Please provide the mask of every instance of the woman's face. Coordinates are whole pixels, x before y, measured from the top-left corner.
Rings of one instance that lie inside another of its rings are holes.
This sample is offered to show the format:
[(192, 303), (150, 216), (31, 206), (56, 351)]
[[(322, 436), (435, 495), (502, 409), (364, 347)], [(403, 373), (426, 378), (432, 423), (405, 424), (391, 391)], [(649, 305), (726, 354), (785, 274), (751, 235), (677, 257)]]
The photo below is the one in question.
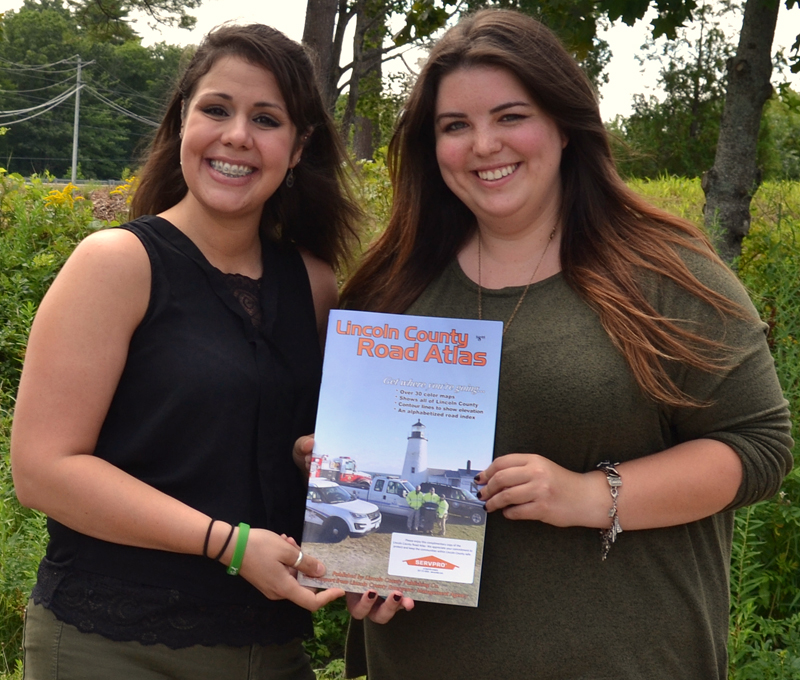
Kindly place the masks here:
[(181, 156), (182, 169), (189, 191), (187, 198), (198, 203), (204, 210), (218, 218), (260, 219), (264, 203), (276, 190), (284, 179), (288, 169), (299, 161), (301, 149), (297, 143), (297, 131), (289, 116), (286, 104), (273, 73), (237, 57), (222, 57), (198, 81), (193, 96), (185, 104), (183, 114)]
[(437, 95), (435, 117), (436, 154), (442, 177), (449, 188), (476, 216), (479, 226), (510, 232), (534, 228), (544, 221), (551, 227), (557, 223), (560, 208), (561, 188), (559, 169), (562, 151), (568, 141), (551, 118), (542, 111), (515, 76), (503, 68), (483, 66), (458, 69), (442, 78)]

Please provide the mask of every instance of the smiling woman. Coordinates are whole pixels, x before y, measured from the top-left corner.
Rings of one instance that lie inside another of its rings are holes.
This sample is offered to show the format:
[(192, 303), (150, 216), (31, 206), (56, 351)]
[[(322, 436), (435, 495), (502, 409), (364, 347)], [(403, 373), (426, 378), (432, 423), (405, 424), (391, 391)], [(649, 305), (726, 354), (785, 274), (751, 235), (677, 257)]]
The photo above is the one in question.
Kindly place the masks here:
[[(482, 249), (482, 267), (479, 275), (477, 257), (473, 263), (475, 279), (482, 275), (482, 284), (489, 288), (533, 283), (526, 253), (526, 243), (536, 243), (542, 255), (535, 275), (544, 279), (558, 270), (558, 254), (561, 195), (560, 164), (562, 151), (568, 140), (551, 117), (540, 108), (513, 74), (504, 69), (484, 66), (457, 69), (443, 78), (437, 94), (435, 125), (436, 157), (442, 177), (452, 192), (470, 209), (478, 223), (472, 250)], [(503, 258), (496, 249), (510, 246), (517, 255), (514, 259)], [(542, 263), (548, 251), (551, 258)]]
[(381, 603), (368, 593), (347, 596), (352, 617), (347, 659), (354, 676), (366, 672), (371, 680), (404, 680), (409, 657), (431, 677), (463, 678), (487, 668), (503, 678), (653, 680), (726, 680), (728, 581), (734, 509), (773, 495), (791, 465), (790, 421), (761, 323), (742, 286), (714, 253), (705, 235), (693, 225), (658, 210), (628, 189), (616, 171), (593, 89), (556, 37), (536, 19), (497, 9), (465, 17), (435, 45), (405, 105), (389, 149), (394, 201), (390, 223), (343, 291), (343, 303), (353, 309), (504, 321), (494, 461), (474, 479), (488, 515), (479, 607), (473, 609), (412, 602), (400, 594)]
[[(161, 214), (192, 238), (198, 245), (207, 237), (205, 223), (211, 220), (255, 235), (265, 203), (285, 180), (288, 172), (302, 159), (302, 141), (291, 119), (275, 77), (271, 72), (238, 57), (226, 57), (217, 61), (199, 81), (192, 97), (183, 104), (181, 134), (181, 168), (189, 190), (183, 200)], [(252, 271), (253, 278), (260, 277), (260, 271)]]
[(345, 156), (318, 92), (311, 63), (302, 47), (268, 26), (225, 26), (208, 35), (189, 63), (153, 141), (132, 206), (132, 222), (88, 237), (73, 253), (42, 302), (31, 332), (17, 402), (11, 445), (14, 480), (19, 501), (47, 513), (50, 540), (26, 614), (25, 678), (247, 678), (314, 679), (300, 640), (311, 633), (310, 612), (344, 593), (334, 590), (317, 593), (299, 586), (295, 573), (323, 574), (323, 564), (298, 550), (305, 506), (305, 479), (292, 462), (291, 447), (297, 436), (312, 430), (321, 370), (320, 331), (337, 296), (334, 268), (346, 254), (358, 211), (341, 183)]

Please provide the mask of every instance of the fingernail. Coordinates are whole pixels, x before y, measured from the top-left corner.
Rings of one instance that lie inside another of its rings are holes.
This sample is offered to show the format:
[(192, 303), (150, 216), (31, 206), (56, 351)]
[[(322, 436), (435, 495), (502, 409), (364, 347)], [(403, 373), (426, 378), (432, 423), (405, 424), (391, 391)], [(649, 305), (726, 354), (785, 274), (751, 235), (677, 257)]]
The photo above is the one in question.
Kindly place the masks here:
[(476, 496), (479, 500), (482, 499), (482, 495), (481, 491), (477, 491), (476, 494)]
[(474, 481), (477, 483), (479, 483), (480, 479), (480, 474), (479, 474), (474, 477)]
[(401, 600), (401, 595), (397, 594), (395, 594), (394, 593), (393, 598), (396, 602), (400, 602)]
[(324, 564), (320, 562), (317, 566), (316, 572), (316, 576), (323, 576), (325, 572), (325, 568)]
[(372, 600), (376, 598), (377, 594), (375, 591), (369, 591), (367, 594), (368, 599)]

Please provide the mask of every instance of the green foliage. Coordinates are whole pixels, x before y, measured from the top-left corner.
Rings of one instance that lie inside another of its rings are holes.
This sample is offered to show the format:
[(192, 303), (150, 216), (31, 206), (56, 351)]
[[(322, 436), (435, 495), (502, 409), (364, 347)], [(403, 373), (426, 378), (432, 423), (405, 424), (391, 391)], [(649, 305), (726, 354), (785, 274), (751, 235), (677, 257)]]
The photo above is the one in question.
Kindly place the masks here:
[(366, 208), (367, 221), (363, 241), (366, 246), (382, 232), (389, 220), (392, 204), (392, 189), (386, 164), (386, 157), (387, 147), (384, 146), (376, 151), (374, 159), (360, 163), (359, 189), (361, 202)]
[(60, 268), (78, 241), (93, 227), (91, 205), (81, 197), (74, 195), (74, 187), (68, 186), (62, 190), (54, 189), (35, 176), (27, 185), (19, 175), (9, 175), (0, 168), (0, 301), (0, 409), (10, 409), (10, 396), (15, 392), (21, 369), (29, 328), (39, 302)]
[(340, 598), (314, 614), (314, 638), (306, 642), (305, 648), (311, 659), (311, 664), (314, 669), (334, 671), (336, 667), (330, 669), (330, 663), (343, 659), (345, 635), (349, 619), (344, 598)]
[(191, 10), (200, 6), (202, 0), (67, 0), (82, 26), (91, 32), (95, 38), (102, 40), (128, 40), (136, 36), (129, 24), (131, 20), (130, 13), (134, 11), (143, 11), (154, 24), (191, 29), (196, 25), (196, 18), (188, 14), (187, 10)]
[[(773, 499), (740, 511), (737, 517), (734, 557), (732, 567), (731, 680), (774, 680), (800, 677), (800, 470), (796, 467), (786, 479), (779, 495)], [(739, 276), (752, 292), (755, 304), (770, 327), (769, 339), (779, 378), (793, 413), (800, 413), (800, 298), (797, 294), (797, 283), (800, 279), (800, 185), (784, 182), (770, 185), (770, 191), (757, 193), (755, 210), (757, 217), (745, 242), (739, 265)], [(800, 428), (796, 418), (793, 429), (794, 440), (800, 443)], [(795, 462), (800, 464), (799, 443), (795, 447)]]
[[(738, 511), (736, 518), (731, 571), (730, 680), (788, 680), (800, 677), (800, 468), (796, 467), (784, 481), (781, 492), (774, 498)], [(800, 183), (778, 182), (763, 185), (756, 194), (752, 206), (753, 222), (738, 263), (738, 274), (750, 292), (761, 317), (769, 324), (769, 339), (779, 378), (792, 413), (800, 414), (800, 298), (797, 287), (800, 280)], [(671, 178), (663, 181), (633, 183), (633, 187), (661, 207), (700, 223), (704, 196), (698, 182)], [(800, 466), (800, 420), (794, 418), (793, 428), (795, 464)]]
[[(513, 9), (534, 17), (556, 33), (584, 70), (596, 87), (609, 80), (604, 71), (612, 56), (608, 43), (597, 36), (598, 29), (607, 23), (610, 11), (612, 20), (620, 17), (612, 0), (530, 0), (467, 0), (466, 9), (470, 11), (485, 8)], [(646, 11), (649, 0), (645, 0), (639, 15), (638, 8), (633, 10), (636, 17), (629, 22), (631, 24)]]
[[(729, 0), (703, 5), (694, 12), (695, 20), (689, 27), (678, 30), (676, 41), (642, 45), (643, 57), (638, 61), (653, 60), (660, 63), (659, 84), (665, 94), (660, 98), (638, 94), (634, 95), (633, 112), (628, 118), (619, 116), (608, 126), (615, 136), (614, 149), (620, 171), (626, 177), (656, 178), (666, 176), (699, 177), (713, 166), (726, 94), (727, 64), (734, 52), (734, 46), (721, 27), (728, 14), (738, 7)], [(800, 179), (800, 95), (785, 84), (779, 87), (764, 109), (758, 143), (758, 162), (765, 180)], [(778, 58), (776, 66), (779, 70), (785, 66), (785, 59)]]
[(437, 7), (436, 0), (414, 0), (406, 12), (406, 23), (393, 37), (395, 45), (402, 46), (426, 38), (445, 26), (450, 14), (450, 6), (457, 7), (459, 2), (451, 0), (443, 0), (442, 5)]
[(763, 175), (765, 179), (800, 180), (800, 94), (785, 84), (778, 88), (766, 105), (762, 122), (762, 130), (759, 159), (763, 167)]
[(21, 507), (16, 500), (11, 479), (8, 448), (11, 419), (8, 410), (1, 410), (0, 415), (0, 678), (13, 671), (19, 658), (22, 635), (23, 612), (46, 544), (46, 530), (44, 517), (38, 513)]
[(625, 141), (628, 149), (616, 148), (620, 170), (624, 176), (653, 178), (665, 175), (699, 177), (713, 165), (725, 97), (726, 77), (726, 62), (735, 49), (719, 24), (733, 7), (728, 1), (714, 6), (704, 4), (696, 10), (696, 22), (689, 27), (678, 31), (676, 40), (642, 45), (643, 57), (637, 59), (642, 63), (646, 60), (659, 62), (661, 66), (658, 81), (664, 92), (663, 99), (641, 94), (634, 95), (633, 113), (627, 118), (618, 117), (610, 127)]
[(91, 206), (69, 186), (56, 190), (35, 176), (27, 185), (20, 176), (10, 175), (0, 168), (0, 678), (13, 671), (19, 658), (23, 612), (46, 542), (46, 529), (43, 515), (19, 506), (13, 489), (9, 459), (9, 440), (12, 410), (30, 326), (41, 298), (77, 242), (100, 224), (93, 222)]

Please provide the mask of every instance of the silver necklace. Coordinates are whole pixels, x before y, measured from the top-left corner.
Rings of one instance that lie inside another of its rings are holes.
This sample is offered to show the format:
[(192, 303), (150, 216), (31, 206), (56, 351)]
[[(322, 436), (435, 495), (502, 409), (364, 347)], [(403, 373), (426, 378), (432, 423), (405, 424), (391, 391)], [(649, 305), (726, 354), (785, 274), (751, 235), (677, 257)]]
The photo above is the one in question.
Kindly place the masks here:
[[(505, 334), (515, 317), (522, 304), (531, 285), (543, 261), (552, 240), (556, 232), (556, 227), (554, 227), (550, 234), (545, 247), (535, 267), (528, 283), (524, 289), (503, 329), (503, 334)], [(482, 296), (481, 273), (481, 246), (482, 240), (479, 230), (478, 235), (478, 319), (482, 320)]]

